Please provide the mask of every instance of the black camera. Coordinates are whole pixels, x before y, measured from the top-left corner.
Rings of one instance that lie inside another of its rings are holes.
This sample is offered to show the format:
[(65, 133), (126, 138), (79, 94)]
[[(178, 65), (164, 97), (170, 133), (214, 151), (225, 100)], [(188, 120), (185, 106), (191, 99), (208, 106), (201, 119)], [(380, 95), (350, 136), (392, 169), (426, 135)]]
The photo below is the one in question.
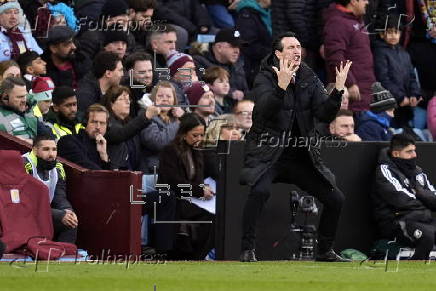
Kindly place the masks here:
[[(298, 251), (296, 250), (292, 257), (296, 259), (305, 260), (313, 260), (314, 258), (315, 247), (317, 242), (316, 237), (316, 228), (314, 225), (308, 224), (308, 215), (318, 215), (318, 209), (316, 205), (314, 197), (310, 196), (302, 196), (296, 191), (291, 191), (291, 232), (299, 234), (300, 239)], [(299, 212), (304, 215), (304, 224), (300, 225), (296, 225), (295, 223), (297, 215)]]
[(292, 191), (291, 194), (291, 208), (296, 210), (292, 212), (294, 212), (299, 209), (304, 213), (317, 215), (318, 213), (318, 209), (316, 205), (314, 197), (310, 196), (300, 196), (298, 192), (296, 191)]

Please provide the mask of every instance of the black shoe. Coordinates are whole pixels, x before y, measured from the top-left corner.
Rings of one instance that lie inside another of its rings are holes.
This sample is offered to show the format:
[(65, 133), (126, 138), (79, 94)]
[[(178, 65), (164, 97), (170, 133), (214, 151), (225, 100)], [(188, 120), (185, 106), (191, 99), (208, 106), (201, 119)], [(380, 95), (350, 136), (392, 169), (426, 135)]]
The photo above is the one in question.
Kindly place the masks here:
[(241, 252), (240, 259), (241, 262), (257, 262), (257, 260), (255, 256), (255, 250), (253, 249), (251, 250), (245, 250)]
[(156, 251), (154, 248), (147, 246), (143, 245), (145, 246), (141, 246), (141, 255), (146, 256), (152, 256), (156, 255), (157, 252)]
[(324, 253), (318, 254), (317, 255), (315, 259), (316, 261), (329, 262), (351, 262), (351, 260), (343, 258), (339, 255), (335, 253), (333, 249), (330, 249), (330, 250)]

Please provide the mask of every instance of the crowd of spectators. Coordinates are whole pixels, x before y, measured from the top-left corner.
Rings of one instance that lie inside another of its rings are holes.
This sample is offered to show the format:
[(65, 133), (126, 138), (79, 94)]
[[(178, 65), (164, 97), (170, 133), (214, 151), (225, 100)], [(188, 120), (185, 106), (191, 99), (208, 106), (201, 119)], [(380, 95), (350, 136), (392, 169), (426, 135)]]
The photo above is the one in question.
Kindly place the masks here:
[[(206, 177), (217, 177), (202, 172), (214, 156), (206, 153), (203, 160), (192, 149), (205, 134), (208, 147), (220, 140), (242, 140), (252, 125), (252, 112), (256, 103), (250, 91), (256, 86), (256, 75), (271, 50), (272, 37), (286, 31), (295, 31), (302, 46), (302, 58), (326, 85), (334, 81), (336, 66), (348, 60), (352, 61), (340, 112), (331, 124), (318, 123), (319, 133), (354, 142), (363, 140), (388, 141), (393, 133), (406, 132), (423, 141), (432, 141), (436, 136), (436, 21), (436, 10), (432, 1), (396, 1), (340, 0), (334, 1), (298, 0), (230, 0), (96, 0), (92, 1), (50, 0), (0, 0), (0, 129), (31, 143), (39, 135), (53, 135), (60, 156), (89, 169), (138, 170), (150, 175), (158, 169), (160, 182), (169, 184), (194, 182), (201, 184)], [(189, 256), (196, 258), (204, 257), (214, 235), (209, 228), (199, 229), (195, 249)], [(183, 202), (178, 212), (182, 219), (214, 220), (210, 212), (192, 208)], [(215, 192), (209, 188), (204, 188), (195, 195), (209, 199)], [(185, 172), (174, 175), (171, 168), (185, 168)], [(181, 118), (187, 122), (182, 127)], [(187, 233), (181, 228), (178, 233)]]

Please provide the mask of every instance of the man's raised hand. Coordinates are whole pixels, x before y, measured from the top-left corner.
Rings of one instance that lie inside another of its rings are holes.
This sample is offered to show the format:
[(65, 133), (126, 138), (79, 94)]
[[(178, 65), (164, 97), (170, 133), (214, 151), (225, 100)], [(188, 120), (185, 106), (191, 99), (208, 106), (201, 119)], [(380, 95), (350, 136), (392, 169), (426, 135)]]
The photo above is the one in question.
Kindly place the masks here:
[(298, 66), (294, 66), (296, 61), (292, 59), (288, 64), (288, 59), (287, 59), (282, 56), (277, 58), (279, 58), (280, 69), (278, 69), (274, 66), (272, 67), (275, 72), (276, 72), (278, 80), (278, 86), (284, 90), (286, 90), (293, 77), (295, 72), (298, 70)]
[(336, 79), (335, 88), (339, 91), (344, 90), (345, 86), (345, 84), (349, 70), (352, 64), (353, 63), (349, 60), (347, 60), (345, 64), (345, 66), (341, 60), (339, 68), (339, 70), (337, 66), (335, 69), (336, 73)]

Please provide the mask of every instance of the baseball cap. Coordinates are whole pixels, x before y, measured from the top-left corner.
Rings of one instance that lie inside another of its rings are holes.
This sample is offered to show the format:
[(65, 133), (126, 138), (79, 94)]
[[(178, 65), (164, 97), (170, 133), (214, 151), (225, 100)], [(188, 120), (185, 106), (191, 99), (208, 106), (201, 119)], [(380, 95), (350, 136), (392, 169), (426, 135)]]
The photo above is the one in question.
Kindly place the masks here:
[(232, 46), (239, 47), (243, 45), (247, 44), (247, 42), (243, 40), (242, 41), (241, 35), (239, 31), (232, 28), (226, 28), (221, 30), (216, 34), (215, 39), (215, 43), (222, 42), (226, 42), (232, 45)]

